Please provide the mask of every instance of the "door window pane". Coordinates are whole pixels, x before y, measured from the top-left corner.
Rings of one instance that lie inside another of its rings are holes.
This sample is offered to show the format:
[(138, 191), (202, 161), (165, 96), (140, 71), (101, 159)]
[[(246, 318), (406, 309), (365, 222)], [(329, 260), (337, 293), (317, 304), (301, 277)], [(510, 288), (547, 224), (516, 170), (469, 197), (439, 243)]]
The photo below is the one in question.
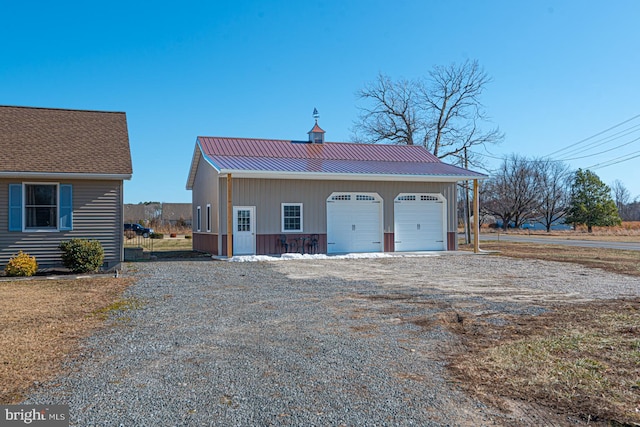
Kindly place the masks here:
[(237, 230), (235, 230), (241, 232), (244, 231), (251, 231), (250, 224), (250, 210), (238, 210), (237, 213)]

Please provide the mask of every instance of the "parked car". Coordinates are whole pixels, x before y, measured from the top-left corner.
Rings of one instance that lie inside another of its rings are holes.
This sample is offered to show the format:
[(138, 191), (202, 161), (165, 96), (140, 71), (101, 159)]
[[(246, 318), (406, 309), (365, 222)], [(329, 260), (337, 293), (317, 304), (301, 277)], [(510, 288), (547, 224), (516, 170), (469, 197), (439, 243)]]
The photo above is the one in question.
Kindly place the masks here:
[(129, 230), (129, 232), (133, 232), (137, 235), (142, 236), (146, 238), (148, 238), (154, 231), (153, 229), (144, 227), (142, 225), (135, 223), (125, 223), (124, 226), (124, 231), (126, 234)]

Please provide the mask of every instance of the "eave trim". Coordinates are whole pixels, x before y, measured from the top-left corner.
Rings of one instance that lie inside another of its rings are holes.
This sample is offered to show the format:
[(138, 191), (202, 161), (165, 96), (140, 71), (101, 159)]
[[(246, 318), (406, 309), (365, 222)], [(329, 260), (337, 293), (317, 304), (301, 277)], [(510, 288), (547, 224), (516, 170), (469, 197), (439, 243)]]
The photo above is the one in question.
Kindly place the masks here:
[(483, 174), (473, 175), (418, 175), (396, 174), (376, 174), (354, 173), (347, 174), (308, 172), (270, 171), (240, 170), (228, 169), (216, 169), (220, 175), (224, 175), (231, 173), (234, 178), (278, 179), (298, 179), (321, 180), (346, 180), (369, 181), (403, 181), (426, 182), (455, 182), (469, 180), (483, 180), (489, 177)]
[(45, 172), (17, 172), (13, 171), (9, 172), (4, 171), (0, 173), (0, 178), (36, 179), (61, 179), (84, 180), (130, 180), (133, 174), (111, 174), (89, 173), (67, 173)]

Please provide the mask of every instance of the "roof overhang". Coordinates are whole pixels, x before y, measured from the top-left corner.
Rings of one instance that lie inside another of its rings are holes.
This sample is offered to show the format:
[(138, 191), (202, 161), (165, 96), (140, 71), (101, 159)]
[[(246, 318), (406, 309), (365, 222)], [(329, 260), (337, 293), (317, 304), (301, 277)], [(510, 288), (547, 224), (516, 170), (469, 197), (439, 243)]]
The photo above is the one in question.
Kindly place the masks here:
[(186, 189), (192, 191), (198, 166), (201, 160), (203, 159), (212, 166), (215, 170), (219, 172), (220, 170), (211, 160), (210, 158), (203, 153), (200, 142), (197, 138), (191, 163), (189, 175), (187, 180)]
[(308, 172), (273, 171), (221, 169), (217, 172), (222, 175), (232, 174), (233, 178), (275, 179), (296, 179), (319, 180), (345, 180), (368, 181), (389, 181), (432, 182), (454, 182), (479, 179), (478, 180), (488, 179), (487, 175), (419, 175), (397, 174), (377, 174), (355, 173), (330, 173)]
[(0, 174), (0, 178), (36, 179), (54, 179), (58, 180), (62, 179), (75, 180), (130, 180), (133, 174), (111, 174), (89, 173), (69, 173), (47, 172), (31, 172), (9, 171), (2, 171)]
[(187, 190), (192, 190), (198, 166), (203, 160), (209, 165), (220, 175), (232, 174), (234, 178), (268, 179), (313, 180), (339, 180), (374, 181), (419, 182), (448, 182), (452, 183), (471, 180), (482, 180), (490, 178), (486, 175), (478, 173), (449, 175), (427, 174), (400, 174), (378, 173), (343, 173), (300, 171), (270, 170), (232, 169), (223, 168), (203, 152), (200, 142), (197, 138), (186, 187)]

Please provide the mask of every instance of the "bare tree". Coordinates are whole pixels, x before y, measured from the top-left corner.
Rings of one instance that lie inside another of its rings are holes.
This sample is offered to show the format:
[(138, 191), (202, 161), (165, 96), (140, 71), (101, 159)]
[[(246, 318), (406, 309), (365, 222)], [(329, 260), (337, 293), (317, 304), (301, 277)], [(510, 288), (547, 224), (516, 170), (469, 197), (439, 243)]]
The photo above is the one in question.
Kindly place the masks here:
[(538, 181), (533, 162), (516, 154), (512, 154), (509, 158), (505, 159), (495, 174), (486, 182), (482, 207), (483, 213), (502, 219), (505, 231), (511, 223), (516, 228), (534, 217), (538, 214), (540, 185)]
[(355, 134), (354, 139), (359, 142), (376, 143), (389, 141), (396, 144), (415, 145), (414, 136), (424, 131), (424, 126), (418, 119), (417, 88), (415, 83), (405, 80), (393, 81), (387, 76), (379, 74), (376, 81), (369, 84), (363, 89), (357, 92), (359, 98), (367, 101), (372, 106), (360, 108), (360, 121), (354, 128)]
[[(380, 74), (376, 81), (357, 92), (359, 99), (364, 102), (364, 106), (360, 107), (360, 116), (354, 124), (355, 139), (361, 142), (375, 143), (384, 142), (411, 145), (422, 145), (439, 158), (456, 157), (461, 164), (464, 149), (501, 142), (503, 135), (497, 127), (487, 131), (483, 130), (481, 125), (488, 120), (480, 98), (490, 79), (476, 61), (467, 61), (460, 65), (435, 66), (426, 78), (411, 80), (402, 79), (394, 82), (390, 77)], [(471, 162), (473, 157), (468, 153), (468, 158)]]
[(640, 196), (639, 196), (632, 202), (628, 204), (627, 205), (627, 216), (625, 220), (632, 221), (640, 221)]
[(627, 214), (629, 201), (631, 196), (628, 190), (620, 180), (616, 179), (613, 183), (611, 187), (616, 205), (620, 216), (623, 220), (627, 220)]
[(572, 173), (568, 165), (564, 163), (545, 159), (534, 160), (534, 166), (539, 186), (539, 220), (545, 227), (547, 232), (550, 232), (552, 225), (556, 223), (566, 215), (570, 196)]
[(467, 60), (462, 65), (452, 64), (445, 66), (437, 66), (429, 73), (429, 77), (418, 84), (421, 97), (419, 101), (425, 116), (426, 130), (424, 138), (424, 144), (436, 157), (445, 158), (452, 155), (459, 156), (465, 149), (484, 144), (500, 142), (504, 135), (496, 128), (484, 132), (478, 128), (478, 123), (488, 119), (480, 99), (485, 87), (491, 80), (476, 60), (472, 61)]

